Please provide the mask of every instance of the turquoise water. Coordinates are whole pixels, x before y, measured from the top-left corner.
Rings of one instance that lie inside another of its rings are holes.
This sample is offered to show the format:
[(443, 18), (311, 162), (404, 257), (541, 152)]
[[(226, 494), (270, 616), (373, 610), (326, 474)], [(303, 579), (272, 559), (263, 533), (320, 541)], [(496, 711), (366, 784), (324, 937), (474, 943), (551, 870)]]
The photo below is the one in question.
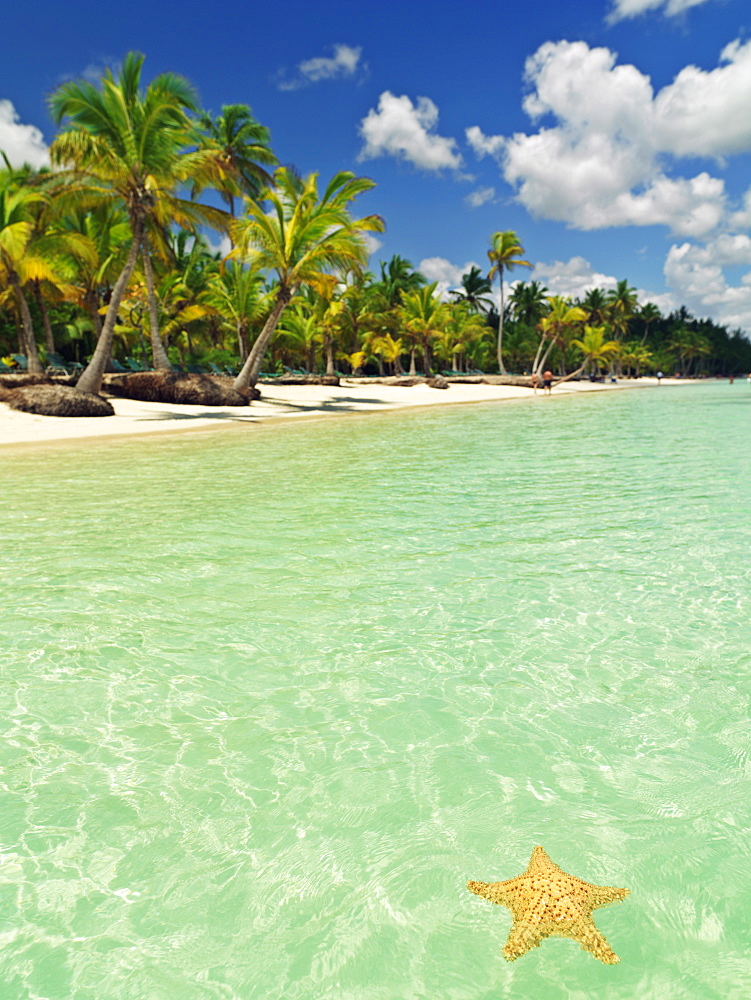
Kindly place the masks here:
[[(502, 997), (530, 1000), (746, 1000), (751, 993), (751, 598), (748, 573), (751, 550), (751, 392), (725, 383), (338, 419), (312, 423), (0, 453), (3, 483), (1, 567), (5, 593), (0, 794), (0, 976), (2, 1000), (487, 1000)], [(594, 915), (622, 962), (606, 968), (568, 940), (552, 939), (511, 965), (500, 956), (511, 915), (466, 891), (466, 879), (497, 880), (520, 874), (538, 842), (565, 869), (592, 882), (631, 887), (631, 898)]]

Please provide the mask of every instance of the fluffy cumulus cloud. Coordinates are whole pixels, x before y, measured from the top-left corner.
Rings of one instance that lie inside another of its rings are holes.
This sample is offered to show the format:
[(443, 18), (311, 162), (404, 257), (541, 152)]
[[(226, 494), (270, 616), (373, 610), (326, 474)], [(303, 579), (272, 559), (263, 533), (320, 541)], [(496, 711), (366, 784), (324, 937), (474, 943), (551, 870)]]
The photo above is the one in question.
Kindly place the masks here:
[[(573, 256), (567, 261), (555, 260), (551, 262), (536, 263), (531, 277), (545, 286), (550, 294), (573, 298), (583, 298), (593, 287), (606, 290), (614, 289), (619, 281), (616, 276), (597, 271), (589, 261), (581, 256)], [(636, 289), (640, 303), (653, 302), (666, 314), (677, 307), (677, 301), (671, 293), (655, 293), (647, 289)]]
[(421, 169), (432, 171), (447, 169), (457, 170), (463, 163), (454, 139), (441, 136), (434, 131), (438, 121), (438, 109), (432, 100), (426, 97), (418, 97), (415, 104), (407, 95), (397, 96), (386, 90), (380, 96), (377, 109), (371, 109), (361, 123), (360, 130), (364, 145), (359, 155), (360, 161), (386, 155), (390, 155), (408, 162)]
[(649, 12), (658, 11), (670, 17), (682, 14), (691, 8), (707, 2), (707, 0), (613, 0), (613, 4), (607, 20), (611, 23), (624, 19), (635, 17)]
[(430, 282), (437, 282), (437, 293), (445, 299), (449, 298), (448, 293), (449, 289), (457, 289), (461, 284), (462, 276), (474, 266), (478, 266), (476, 262), (470, 261), (461, 266), (455, 265), (445, 258), (439, 257), (432, 257), (421, 260), (417, 268)]
[(354, 77), (361, 65), (362, 48), (337, 43), (333, 48), (333, 54), (329, 56), (321, 56), (302, 61), (291, 76), (284, 68), (277, 75), (277, 87), (284, 91), (296, 90), (314, 83), (343, 78)]
[(49, 164), (49, 152), (42, 133), (36, 126), (21, 123), (18, 115), (12, 102), (6, 99), (0, 99), (0, 150), (4, 152), (13, 166), (20, 166), (26, 163), (38, 168)]
[(739, 328), (751, 333), (751, 269), (742, 275), (738, 284), (731, 284), (726, 276), (724, 268), (741, 266), (751, 268), (751, 239), (745, 234), (732, 235), (725, 234), (704, 244), (685, 242), (671, 246), (666, 259), (664, 270), (666, 283), (695, 316), (709, 316), (733, 329)]
[(492, 155), (499, 161), (505, 178), (516, 190), (518, 198), (532, 213), (584, 229), (629, 225), (665, 225), (679, 236), (705, 238), (719, 226), (727, 213), (724, 181), (704, 171), (692, 177), (671, 176), (682, 156), (718, 158), (751, 150), (751, 119), (745, 111), (751, 91), (751, 43), (733, 42), (722, 51), (718, 66), (709, 72), (689, 65), (655, 95), (649, 78), (632, 65), (618, 65), (616, 54), (604, 47), (590, 48), (585, 42), (546, 42), (526, 61), (525, 76), (530, 89), (523, 106), (532, 121), (552, 121), (531, 133), (517, 133), (510, 137), (485, 135), (476, 125), (466, 131), (467, 140), (478, 156)]

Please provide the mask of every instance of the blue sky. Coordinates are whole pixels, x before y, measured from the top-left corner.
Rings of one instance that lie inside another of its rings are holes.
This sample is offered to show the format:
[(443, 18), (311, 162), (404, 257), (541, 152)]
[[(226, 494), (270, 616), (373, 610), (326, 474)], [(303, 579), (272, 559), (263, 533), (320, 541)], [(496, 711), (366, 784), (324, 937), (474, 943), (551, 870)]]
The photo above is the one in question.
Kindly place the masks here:
[(224, 103), (246, 102), (269, 129), (280, 160), (327, 178), (341, 168), (372, 176), (378, 186), (359, 202), (360, 211), (381, 213), (388, 227), (373, 255), (373, 265), (397, 252), (448, 288), (472, 262), (486, 268), (488, 239), (494, 230), (515, 229), (535, 270), (517, 270), (512, 278), (537, 278), (554, 293), (581, 294), (591, 286), (611, 287), (623, 277), (665, 310), (684, 303), (694, 312), (751, 332), (751, 6), (744, 0), (542, 0), (530, 5), (484, 0), (469, 6), (452, 3), (290, 2), (280, 6), (227, 0), (214, 11), (168, 0), (131, 0), (126, 6), (91, 0), (31, 0), (4, 13), (6, 45), (0, 70), (0, 146), (16, 161), (42, 162), (53, 133), (44, 98), (62, 79), (95, 74), (133, 48), (146, 54), (145, 77), (167, 70), (182, 72), (197, 87), (204, 107), (217, 112)]

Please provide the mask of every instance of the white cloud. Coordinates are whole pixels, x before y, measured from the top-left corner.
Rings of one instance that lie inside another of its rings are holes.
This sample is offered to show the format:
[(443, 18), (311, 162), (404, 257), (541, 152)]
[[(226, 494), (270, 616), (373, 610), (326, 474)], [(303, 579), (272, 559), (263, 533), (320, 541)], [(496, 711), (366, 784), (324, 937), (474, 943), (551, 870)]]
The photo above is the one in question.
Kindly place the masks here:
[(383, 243), (373, 235), (367, 232), (363, 232), (361, 235), (369, 256), (370, 256), (377, 252), (383, 245)]
[(722, 267), (737, 265), (751, 266), (751, 239), (744, 235), (732, 236), (724, 235), (703, 245), (687, 242), (671, 246), (666, 259), (664, 270), (666, 282), (683, 304), (695, 315), (701, 317), (708, 316), (732, 329), (740, 328), (751, 332), (751, 270), (743, 275), (738, 285), (729, 285)]
[(397, 96), (386, 90), (380, 95), (377, 110), (371, 109), (361, 123), (360, 133), (366, 142), (358, 157), (361, 161), (388, 154), (403, 159), (424, 170), (458, 169), (462, 164), (462, 159), (456, 148), (456, 140), (438, 135), (433, 130), (438, 120), (438, 108), (428, 97), (418, 97), (415, 105), (407, 95)]
[(495, 188), (491, 186), (477, 189), (466, 196), (464, 200), (473, 208), (477, 208), (494, 199), (496, 192)]
[(277, 88), (284, 91), (294, 90), (322, 81), (352, 77), (360, 67), (362, 48), (350, 46), (343, 44), (338, 44), (333, 47), (333, 56), (314, 57), (298, 64), (295, 75), (289, 77), (284, 69), (277, 74)]
[(743, 208), (731, 215), (729, 219), (729, 227), (735, 230), (742, 230), (751, 228), (751, 186), (745, 193), (743, 201)]
[(218, 240), (216, 243), (208, 236), (207, 240), (210, 252), (213, 254), (219, 253), (223, 258), (227, 257), (231, 250), (232, 246), (229, 236), (225, 235), (220, 235)]
[(751, 40), (745, 44), (736, 39), (721, 51), (718, 68), (707, 72), (693, 66), (684, 67), (670, 85), (659, 92), (654, 103), (654, 122), (653, 127), (655, 148), (680, 156), (704, 156), (719, 157), (751, 150), (751, 117), (748, 112), (751, 89)]
[(26, 163), (36, 168), (49, 165), (49, 151), (41, 131), (35, 125), (22, 124), (12, 102), (6, 99), (0, 99), (0, 148), (8, 158), (12, 166), (19, 167)]
[(582, 229), (629, 225), (665, 225), (678, 235), (706, 237), (720, 225), (727, 209), (724, 182), (704, 171), (693, 177), (675, 177), (668, 175), (678, 157), (702, 155), (720, 157), (751, 150), (751, 119), (745, 111), (751, 91), (751, 43), (733, 42), (722, 50), (719, 67), (708, 72), (689, 65), (655, 96), (649, 78), (632, 65), (617, 65), (615, 53), (604, 47), (590, 48), (585, 42), (546, 42), (526, 61), (525, 78), (531, 89), (522, 106), (533, 121), (551, 117), (554, 122), (531, 134), (517, 133), (510, 137), (485, 135), (476, 125), (466, 131), (467, 140), (478, 155), (492, 155), (500, 162), (505, 179), (516, 188), (518, 200), (536, 215), (554, 219)]
[(590, 262), (581, 256), (573, 256), (566, 262), (558, 260), (536, 263), (531, 278), (545, 286), (550, 294), (574, 298), (581, 298), (592, 288), (612, 289), (617, 286), (617, 278), (595, 271)]
[(505, 147), (505, 139), (501, 136), (488, 136), (484, 135), (478, 126), (471, 126), (465, 130), (466, 139), (476, 154), (478, 158), (482, 158), (487, 155), (496, 156), (500, 155), (503, 151)]
[(437, 292), (443, 299), (449, 299), (448, 293), (449, 289), (457, 289), (461, 284), (462, 276), (474, 266), (480, 266), (471, 260), (462, 266), (452, 264), (448, 259), (440, 257), (431, 257), (422, 259), (417, 268), (430, 282), (438, 281)]
[[(550, 295), (558, 295), (568, 298), (582, 299), (592, 288), (598, 288), (608, 291), (617, 287), (618, 280), (616, 276), (597, 271), (586, 258), (576, 255), (565, 261), (555, 260), (551, 262), (535, 264), (532, 279), (539, 282), (547, 288)], [(658, 293), (643, 289), (637, 289), (637, 296), (640, 303), (653, 302), (665, 314), (677, 308), (678, 304), (676, 297), (669, 293)]]
[(665, 16), (677, 16), (696, 6), (700, 5), (707, 0), (613, 0), (613, 7), (607, 19), (610, 24), (620, 20), (633, 17), (662, 8)]

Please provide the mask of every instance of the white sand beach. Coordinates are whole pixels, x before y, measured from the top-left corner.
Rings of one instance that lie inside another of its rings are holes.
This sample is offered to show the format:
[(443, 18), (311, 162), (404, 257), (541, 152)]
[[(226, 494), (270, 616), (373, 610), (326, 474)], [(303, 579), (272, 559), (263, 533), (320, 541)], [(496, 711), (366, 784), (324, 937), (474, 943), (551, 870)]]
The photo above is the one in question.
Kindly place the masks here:
[[(407, 387), (354, 379), (342, 379), (340, 386), (258, 384), (263, 397), (247, 407), (210, 407), (145, 402), (109, 396), (115, 411), (115, 416), (89, 418), (41, 416), (13, 410), (0, 402), (0, 446), (21, 445), (148, 434), (170, 433), (238, 427), (278, 420), (321, 418), (354, 413), (377, 412), (427, 406), (518, 400), (527, 400), (538, 405), (549, 405), (556, 397), (583, 392), (607, 392), (657, 387), (657, 379), (645, 377), (637, 380), (624, 380), (614, 383), (566, 382), (554, 388), (550, 397), (517, 386), (458, 383), (451, 383), (448, 389), (435, 389), (423, 384)], [(688, 380), (663, 378), (661, 388), (699, 384)]]

